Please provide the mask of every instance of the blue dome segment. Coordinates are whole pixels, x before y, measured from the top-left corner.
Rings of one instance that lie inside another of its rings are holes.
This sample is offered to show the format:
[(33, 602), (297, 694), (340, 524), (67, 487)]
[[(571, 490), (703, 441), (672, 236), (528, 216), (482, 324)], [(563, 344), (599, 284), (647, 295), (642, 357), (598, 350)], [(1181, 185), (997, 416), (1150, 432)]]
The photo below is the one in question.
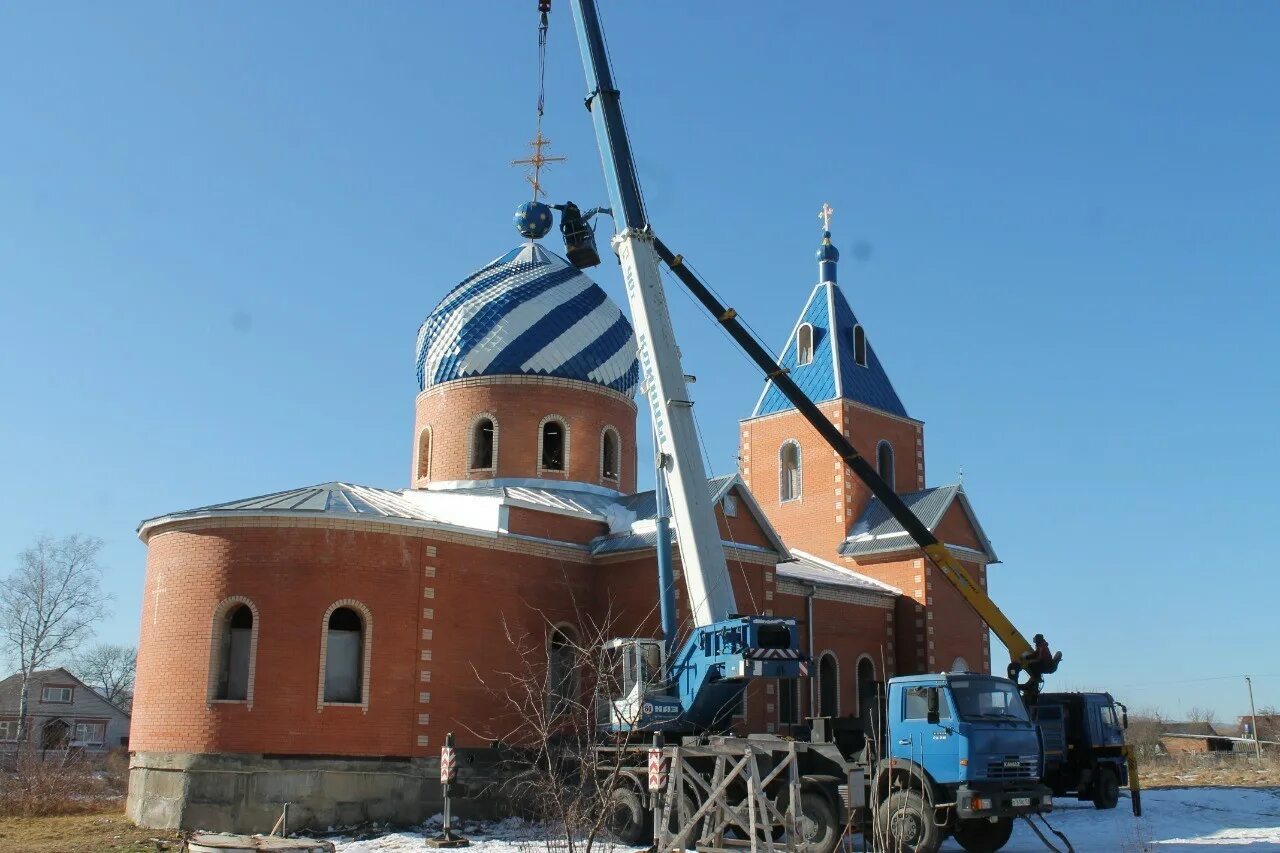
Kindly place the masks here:
[(824, 231), (822, 243), (817, 251), (816, 256), (819, 267), (819, 281), (835, 283), (836, 279), (836, 265), (839, 259), (838, 249), (831, 243), (830, 231)]
[(514, 223), (517, 230), (522, 236), (533, 239), (539, 239), (548, 233), (554, 222), (551, 208), (546, 204), (534, 201), (521, 204), (516, 210), (514, 217)]
[(633, 397), (640, 379), (633, 329), (616, 303), (595, 283), (563, 259), (534, 243), (512, 250), (467, 278), (446, 296), (420, 327), (415, 351), (419, 389), (461, 378), (494, 375), (534, 375), (559, 377), (595, 383)]
[(823, 241), (816, 254), (816, 259), (821, 262), (824, 261), (837, 262), (839, 259), (839, 253), (837, 248), (832, 244), (830, 232), (823, 232)]

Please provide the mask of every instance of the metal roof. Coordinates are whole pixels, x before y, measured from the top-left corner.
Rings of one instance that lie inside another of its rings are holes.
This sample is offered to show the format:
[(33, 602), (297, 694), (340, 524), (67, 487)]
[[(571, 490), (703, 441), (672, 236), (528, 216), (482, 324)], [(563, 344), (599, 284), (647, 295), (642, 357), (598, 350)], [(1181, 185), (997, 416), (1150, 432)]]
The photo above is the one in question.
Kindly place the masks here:
[[(657, 513), (656, 502), (656, 493), (653, 489), (622, 497), (618, 502), (626, 509), (635, 513), (637, 519), (650, 519), (655, 518)], [(708, 489), (713, 502), (721, 500), (735, 481), (741, 482), (736, 473), (709, 478), (708, 483)]]
[(779, 577), (803, 583), (853, 588), (890, 597), (895, 597), (901, 594), (901, 590), (850, 569), (834, 564), (810, 554), (792, 549), (791, 554), (792, 559), (778, 563), (776, 569)]
[[(882, 502), (873, 497), (838, 550), (842, 556), (863, 556), (915, 548), (915, 544), (902, 526), (889, 512)], [(982, 529), (963, 489), (958, 483), (899, 495), (901, 499), (930, 531), (934, 531), (952, 504), (958, 500), (977, 536), (990, 563), (999, 562), (994, 550)]]
[(308, 513), (334, 515), (389, 517), (433, 521), (440, 520), (422, 511), (421, 507), (405, 497), (403, 492), (337, 482), (299, 488), (191, 509), (144, 521), (143, 526), (160, 519), (214, 514), (259, 513), (268, 512)]

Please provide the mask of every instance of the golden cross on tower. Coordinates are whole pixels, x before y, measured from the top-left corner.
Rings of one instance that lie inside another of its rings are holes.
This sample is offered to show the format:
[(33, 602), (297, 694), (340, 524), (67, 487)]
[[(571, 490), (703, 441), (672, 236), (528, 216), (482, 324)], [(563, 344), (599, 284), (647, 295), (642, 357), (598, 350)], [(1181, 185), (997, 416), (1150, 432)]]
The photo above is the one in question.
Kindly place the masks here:
[(829, 231), (829, 224), (831, 217), (835, 211), (828, 203), (824, 202), (819, 214), (819, 218), (823, 221), (823, 231)]
[(545, 195), (540, 184), (540, 172), (543, 167), (551, 163), (562, 162), (567, 158), (563, 156), (551, 156), (543, 154), (543, 148), (550, 144), (550, 140), (543, 136), (539, 128), (534, 140), (529, 143), (533, 149), (533, 153), (529, 158), (513, 160), (511, 165), (527, 165), (532, 167), (532, 173), (525, 176), (527, 181), (532, 185), (534, 202), (541, 195)]

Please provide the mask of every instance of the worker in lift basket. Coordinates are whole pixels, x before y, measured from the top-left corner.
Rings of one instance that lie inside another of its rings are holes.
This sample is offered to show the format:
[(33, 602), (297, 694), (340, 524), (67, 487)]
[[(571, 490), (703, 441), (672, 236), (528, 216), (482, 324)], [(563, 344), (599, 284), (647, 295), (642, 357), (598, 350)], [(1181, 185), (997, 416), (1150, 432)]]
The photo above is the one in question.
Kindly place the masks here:
[(1055, 654), (1051, 652), (1050, 648), (1043, 634), (1036, 634), (1033, 639), (1038, 667), (1041, 674), (1051, 674), (1055, 672), (1061, 659), (1061, 651)]

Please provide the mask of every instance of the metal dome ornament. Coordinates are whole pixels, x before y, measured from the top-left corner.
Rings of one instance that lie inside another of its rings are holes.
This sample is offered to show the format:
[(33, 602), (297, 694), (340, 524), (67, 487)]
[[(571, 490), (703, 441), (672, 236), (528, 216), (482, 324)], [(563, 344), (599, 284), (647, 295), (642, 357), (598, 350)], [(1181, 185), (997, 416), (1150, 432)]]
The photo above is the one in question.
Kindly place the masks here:
[(531, 201), (524, 203), (517, 207), (514, 217), (514, 224), (518, 232), (524, 237), (531, 239), (540, 239), (549, 232), (553, 224), (553, 216), (551, 208), (542, 202)]

